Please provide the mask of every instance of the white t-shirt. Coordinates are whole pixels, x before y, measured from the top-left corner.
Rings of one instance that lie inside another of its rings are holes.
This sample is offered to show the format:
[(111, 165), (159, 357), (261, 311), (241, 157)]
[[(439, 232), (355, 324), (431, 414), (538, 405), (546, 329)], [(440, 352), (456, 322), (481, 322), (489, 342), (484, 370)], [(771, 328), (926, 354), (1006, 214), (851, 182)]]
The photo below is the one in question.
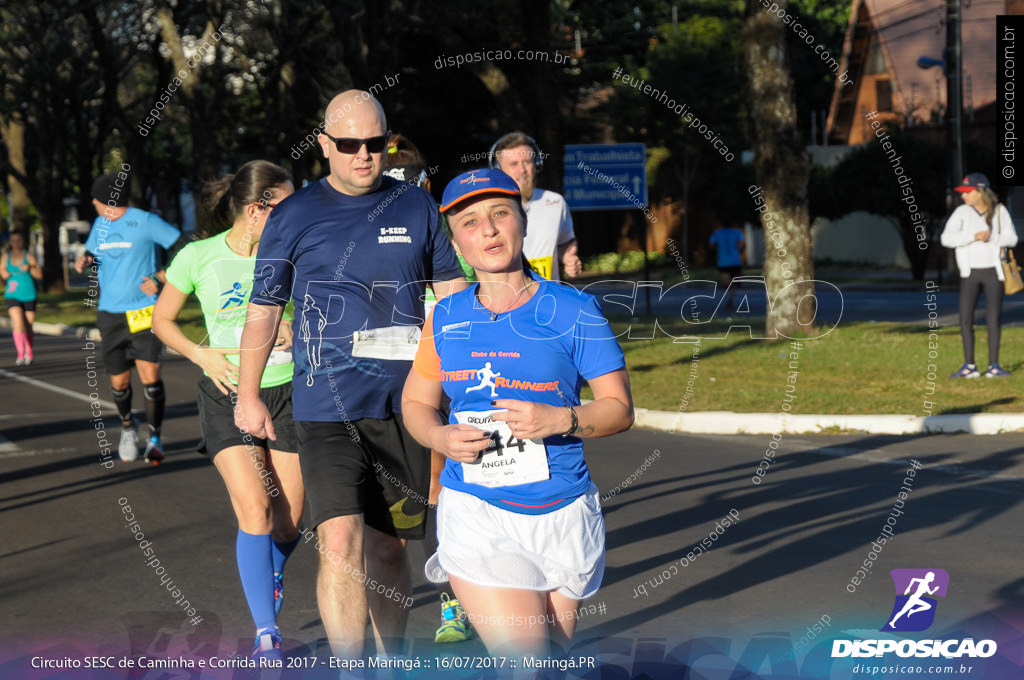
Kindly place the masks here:
[(559, 193), (535, 188), (531, 198), (524, 206), (527, 213), (527, 231), (524, 243), (524, 252), (532, 267), (543, 277), (555, 281), (560, 280), (560, 267), (557, 250), (559, 246), (575, 239), (571, 214), (563, 197)]

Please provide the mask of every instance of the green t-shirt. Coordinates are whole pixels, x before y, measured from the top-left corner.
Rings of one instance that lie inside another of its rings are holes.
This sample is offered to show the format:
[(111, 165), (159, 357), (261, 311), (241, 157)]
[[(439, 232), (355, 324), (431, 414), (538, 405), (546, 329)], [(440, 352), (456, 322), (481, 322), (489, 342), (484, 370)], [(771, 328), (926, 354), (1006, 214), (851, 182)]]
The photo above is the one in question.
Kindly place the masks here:
[[(246, 318), (247, 306), (252, 289), (256, 256), (244, 257), (237, 254), (226, 244), (226, 233), (187, 244), (174, 258), (166, 271), (167, 281), (185, 294), (195, 294), (203, 312), (210, 348), (238, 348)], [(294, 368), (290, 351), (273, 350), (261, 380), (261, 388), (277, 386), (290, 382)], [(226, 355), (230, 363), (239, 364), (239, 354)]]

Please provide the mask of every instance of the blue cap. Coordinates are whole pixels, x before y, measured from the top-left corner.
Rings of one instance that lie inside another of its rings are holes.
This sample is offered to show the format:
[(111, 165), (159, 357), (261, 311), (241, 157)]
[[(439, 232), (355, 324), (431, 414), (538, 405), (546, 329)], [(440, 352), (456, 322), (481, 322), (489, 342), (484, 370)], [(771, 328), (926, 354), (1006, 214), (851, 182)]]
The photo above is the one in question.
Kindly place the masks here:
[(454, 206), (468, 198), (489, 193), (499, 193), (517, 197), (521, 195), (519, 187), (513, 179), (503, 171), (496, 169), (479, 169), (461, 174), (449, 182), (443, 193), (440, 211), (445, 213)]
[(989, 187), (990, 183), (985, 175), (981, 173), (971, 173), (964, 177), (960, 185), (955, 188), (954, 191), (962, 193), (973, 191), (977, 188)]

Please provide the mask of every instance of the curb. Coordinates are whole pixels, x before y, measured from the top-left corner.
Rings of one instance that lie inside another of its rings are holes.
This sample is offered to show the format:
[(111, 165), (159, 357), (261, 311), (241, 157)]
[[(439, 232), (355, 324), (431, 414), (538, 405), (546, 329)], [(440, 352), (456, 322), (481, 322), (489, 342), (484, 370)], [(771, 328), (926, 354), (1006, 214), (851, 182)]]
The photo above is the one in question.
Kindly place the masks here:
[(716, 411), (709, 412), (677, 413), (635, 408), (635, 426), (672, 433), (705, 434), (822, 434), (858, 433), (899, 435), (947, 433), (985, 434), (990, 435), (1024, 431), (1024, 414), (958, 414), (927, 416), (917, 416), (893, 414), (861, 415), (753, 413), (743, 413)]
[[(728, 411), (717, 411), (682, 413), (635, 408), (635, 423), (637, 427), (670, 433), (719, 435), (824, 434), (857, 433), (899, 435), (954, 433), (989, 435), (1024, 431), (1024, 414), (958, 414), (927, 416), (917, 416), (893, 414), (861, 415), (755, 413), (739, 413)], [(78, 337), (100, 342), (101, 336), (98, 329), (81, 326), (36, 322), (33, 328), (41, 335)], [(9, 319), (0, 318), (0, 328), (9, 329), (11, 325)]]

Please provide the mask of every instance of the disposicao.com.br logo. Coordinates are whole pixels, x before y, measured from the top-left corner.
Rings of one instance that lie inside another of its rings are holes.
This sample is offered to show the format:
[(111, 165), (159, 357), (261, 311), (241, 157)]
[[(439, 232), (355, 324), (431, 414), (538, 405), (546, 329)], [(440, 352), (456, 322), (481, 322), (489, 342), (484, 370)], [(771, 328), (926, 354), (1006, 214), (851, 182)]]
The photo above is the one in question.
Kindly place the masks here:
[[(949, 587), (949, 575), (945, 570), (936, 568), (921, 569), (897, 569), (890, 571), (895, 591), (895, 601), (886, 623), (880, 630), (884, 632), (919, 632), (928, 629), (934, 621), (938, 605), (936, 597), (945, 598)], [(971, 638), (961, 639), (937, 640), (933, 639), (915, 640), (881, 639), (833, 640), (831, 657), (879, 657), (893, 652), (900, 657), (988, 658), (997, 652), (997, 644), (992, 640), (983, 640), (976, 642)]]

